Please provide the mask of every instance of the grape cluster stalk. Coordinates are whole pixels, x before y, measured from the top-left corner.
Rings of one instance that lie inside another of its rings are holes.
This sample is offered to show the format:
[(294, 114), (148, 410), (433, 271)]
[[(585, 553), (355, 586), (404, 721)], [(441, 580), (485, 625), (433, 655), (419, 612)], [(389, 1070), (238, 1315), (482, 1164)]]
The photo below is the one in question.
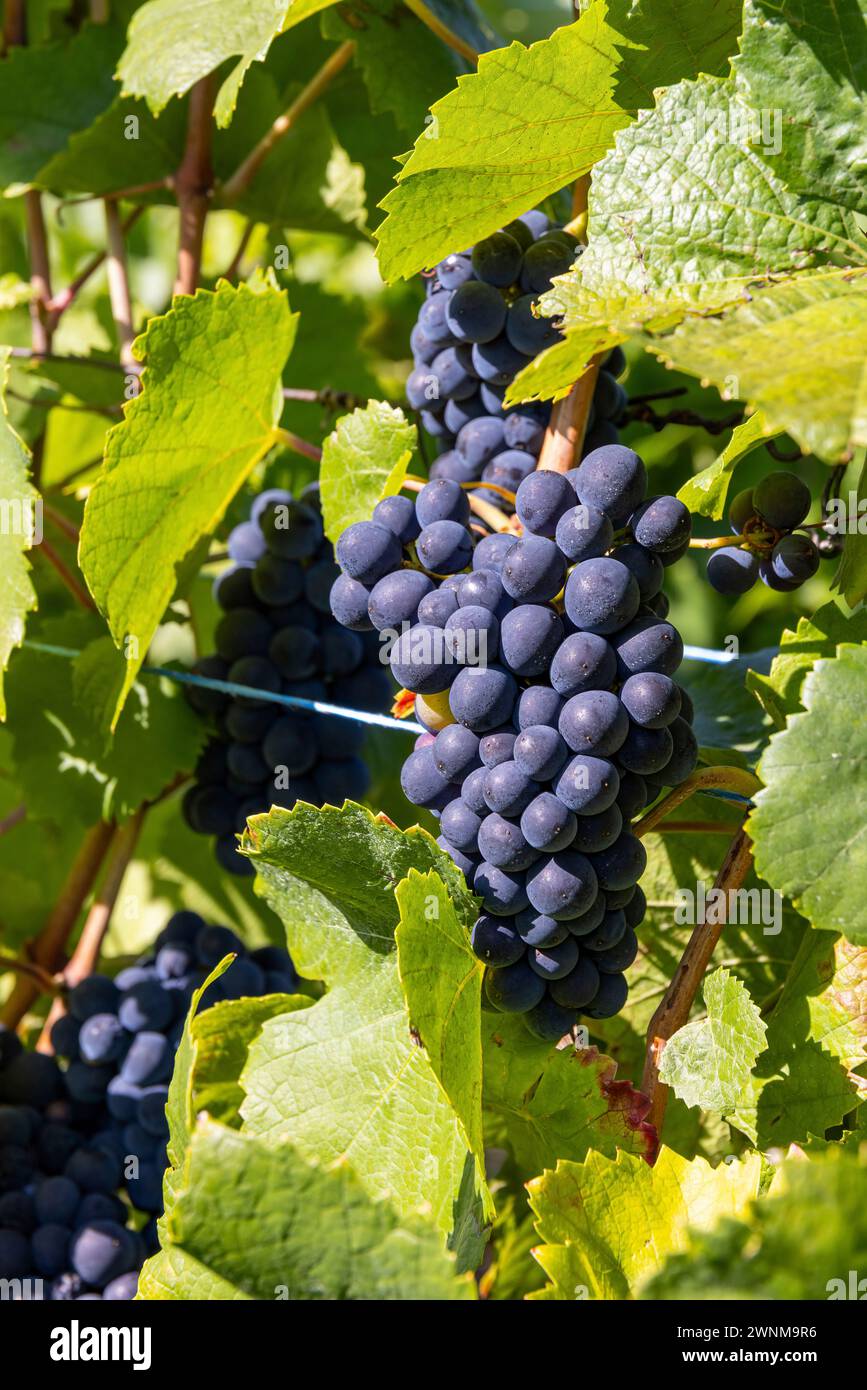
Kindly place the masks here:
[[(156, 939), (149, 954), (114, 977), (90, 974), (68, 993), (68, 1011), (52, 1025), (51, 1042), (57, 1058), (25, 1050), (15, 1033), (0, 1028), (0, 1279), (41, 1280), (42, 1296), (50, 1300), (126, 1300), (135, 1297), (142, 1262), (159, 1248), (156, 1221), (163, 1208), (162, 1182), (166, 1166), (168, 1084), (193, 994), (216, 964), (230, 951), (237, 957), (226, 973), (209, 987), (200, 1008), (231, 999), (297, 991), (297, 976), (287, 951), (270, 946), (249, 952), (229, 927), (206, 924), (197, 913), (182, 910), (173, 916)], [(148, 1216), (140, 1230), (127, 1225), (133, 1209)]]
[[(323, 530), (317, 483), (296, 498), (280, 488), (263, 491), (253, 502), (249, 519), (234, 527), (227, 540), (231, 563), (214, 581), (214, 596), (223, 613), (216, 630), (216, 653), (196, 663), (195, 673), (272, 693), (337, 704), (359, 711), (382, 712), (390, 698), (390, 685), (378, 659), (377, 642), (341, 628), (330, 613), (329, 595), (338, 570)], [(298, 799), (315, 805), (363, 799), (370, 779), (361, 755), (365, 735), (362, 723), (278, 704), (264, 698), (190, 686), (186, 694), (192, 706), (210, 724), (211, 736), (196, 766), (194, 783), (183, 799), (183, 815), (193, 831), (215, 838), (215, 853), (222, 868), (236, 875), (252, 874), (250, 863), (237, 853), (236, 835), (244, 830), (248, 817), (276, 806), (291, 808)]]
[[(440, 819), (440, 845), (460, 867), (484, 909), (472, 929), (472, 949), (486, 965), (485, 1000), (492, 1009), (521, 1014), (536, 1037), (556, 1041), (583, 1018), (605, 1019), (622, 1009), (646, 904), (639, 882), (647, 857), (631, 823), (643, 808), (689, 776), (698, 760), (691, 701), (674, 678), (684, 653), (681, 638), (668, 619), (663, 574), (690, 546), (691, 514), (674, 496), (648, 497), (644, 463), (634, 451), (610, 440), (599, 445), (591, 438), (582, 462), (565, 474), (537, 469), (531, 455), (513, 478), (516, 533), (489, 530), (472, 514), (468, 492), (492, 476), (449, 477), (434, 469), (414, 500), (400, 494), (382, 499), (370, 519), (348, 526), (335, 548), (341, 573), (331, 592), (332, 612), (350, 630), (388, 635), (390, 669), (399, 686), (414, 695), (415, 714), (425, 729), (403, 766), (400, 780), (407, 799)], [(437, 270), (438, 284), (425, 306), (442, 299), (441, 320), (453, 335), (477, 333), (481, 307), (492, 305), (490, 264), (515, 294), (513, 250), (509, 282), (497, 258), (509, 228), (461, 257), (448, 257)], [(466, 315), (459, 315), (454, 302), (467, 286), (479, 288)], [(464, 351), (459, 360), (478, 377), (485, 359)], [(434, 311), (422, 310), (418, 321), (426, 334)], [(466, 459), (459, 430), (453, 453)], [(449, 421), (448, 404), (434, 420)]]

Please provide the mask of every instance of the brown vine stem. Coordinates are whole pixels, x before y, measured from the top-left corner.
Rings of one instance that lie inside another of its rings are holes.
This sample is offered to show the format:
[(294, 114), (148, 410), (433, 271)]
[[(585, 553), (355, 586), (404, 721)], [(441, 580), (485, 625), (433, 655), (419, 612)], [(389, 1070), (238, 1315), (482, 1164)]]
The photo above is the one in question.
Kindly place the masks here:
[(763, 784), (746, 769), (725, 765), (705, 767), (695, 772), (682, 783), (671, 791), (650, 811), (635, 824), (632, 831), (639, 839), (654, 830), (664, 820), (668, 813), (690, 797), (694, 792), (710, 790), (728, 791), (751, 799)]
[(47, 993), (58, 994), (64, 986), (56, 978), (33, 963), (4, 953), (0, 953), (0, 972), (11, 972), (22, 976), (34, 982), (38, 988), (39, 993)]
[(648, 425), (657, 433), (671, 423), (691, 427), (700, 427), (713, 436), (734, 428), (744, 420), (744, 414), (742, 410), (720, 418), (712, 418), (688, 409), (671, 411), (664, 415), (658, 414), (649, 404), (643, 403), (638, 398), (629, 404), (625, 419), (630, 422), (639, 422)]
[(106, 263), (111, 309), (118, 336), (120, 361), (125, 371), (138, 376), (143, 368), (132, 354), (132, 343), (135, 337), (125, 244), (118, 203), (112, 199), (106, 199), (104, 204), (106, 221), (107, 243)]
[(27, 815), (27, 809), (26, 804), (21, 803), (10, 811), (0, 822), (0, 836), (7, 833), (24, 820)]
[(256, 220), (250, 217), (247, 221), (232, 259), (221, 278), (232, 281), (239, 277), (240, 272), (249, 243), (256, 225)]
[[(566, 397), (554, 404), (538, 460), (537, 469), (566, 473), (573, 467), (580, 455), (601, 361), (601, 354), (593, 357), (583, 375), (574, 383)], [(573, 192), (573, 219), (569, 226), (574, 230), (577, 226), (583, 235), (586, 230), (586, 218), (590, 176), (586, 174), (576, 180)]]
[[(319, 404), (330, 412), (343, 411), (349, 412), (365, 406), (370, 398), (352, 392), (338, 390), (327, 387), (318, 390), (307, 388), (295, 388), (285, 387), (282, 392), (284, 399), (299, 402)], [(398, 402), (388, 402), (397, 406)]]
[[(104, 940), (125, 875), (135, 851), (148, 807), (143, 805), (117, 833), (103, 883), (88, 912), (78, 941), (68, 963), (62, 971), (62, 984), (65, 989), (71, 989), (96, 970)], [(49, 1011), (37, 1044), (37, 1051), (52, 1052), (50, 1033), (54, 1023), (65, 1011), (64, 999), (57, 997)]]
[(77, 544), (80, 538), (79, 528), (64, 515), (43, 499), (42, 509), (45, 516), (52, 524), (70, 540)]
[(4, 51), (16, 46), (23, 46), (27, 41), (27, 29), (26, 0), (5, 0), (4, 8), (3, 39)]
[(210, 76), (197, 81), (190, 92), (185, 150), (174, 180), (180, 220), (177, 274), (174, 289), (175, 294), (194, 294), (198, 286), (205, 221), (211, 197), (213, 179), (211, 159), (212, 122), (212, 87)]
[[(666, 1042), (688, 1021), (692, 1005), (725, 923), (699, 922), (695, 927), (673, 978), (648, 1027), (645, 1063), (641, 1089), (650, 1102), (647, 1120), (661, 1132), (668, 1096), (668, 1088), (659, 1080), (659, 1067)], [(752, 864), (751, 841), (742, 827), (733, 838), (713, 885), (727, 893), (742, 887)]]
[[(46, 306), (50, 313), (52, 326), (55, 327), (60, 317), (73, 301), (87, 282), (106, 260), (106, 252), (99, 252), (94, 255), (69, 285), (55, 295)], [(121, 224), (123, 235), (127, 234), (143, 214), (145, 210), (144, 206), (139, 206), (133, 210)], [(116, 369), (113, 364), (100, 363), (99, 365)], [(95, 364), (88, 359), (90, 366)], [(48, 360), (52, 360), (49, 355)]]
[(123, 370), (116, 362), (81, 356), (74, 354), (67, 354), (51, 352), (38, 352), (32, 349), (24, 347), (12, 347), (7, 349), (11, 357), (36, 362), (45, 361), (76, 366), (80, 366), (118, 373)]
[(284, 113), (277, 118), (261, 140), (257, 143), (222, 187), (220, 191), (220, 202), (225, 205), (235, 202), (248, 188), (262, 164), (276, 144), (283, 138), (324, 91), (350, 60), (355, 50), (355, 41), (348, 40), (335, 50)]
[(322, 456), (322, 449), (290, 431), (278, 427), (275, 431), (275, 440), (294, 452), (320, 463)]
[(40, 545), (34, 548), (33, 553), (40, 555), (52, 566), (62, 582), (80, 605), (87, 610), (96, 613), (97, 609), (87, 590), (82, 586), (69, 568), (49, 543), (43, 539)]
[(432, 12), (422, 0), (405, 0), (406, 7), (440, 39), (475, 66), (477, 67), (480, 55), (474, 48), (446, 25), (437, 15)]
[(40, 192), (29, 190), (24, 195), (25, 212), (31, 272), (31, 283), (35, 292), (30, 305), (33, 350), (40, 354), (51, 350), (52, 328), (47, 308), (52, 296), (51, 287), (51, 275), (45, 222)]
[[(32, 944), (30, 954), (32, 962), (50, 975), (61, 966), (65, 946), (96, 878), (116, 831), (113, 823), (99, 822), (87, 832), (57, 899), (41, 931)], [(39, 990), (32, 980), (21, 977), (17, 982), (2, 1010), (1, 1019), (10, 1028), (16, 1028), (38, 995)]]

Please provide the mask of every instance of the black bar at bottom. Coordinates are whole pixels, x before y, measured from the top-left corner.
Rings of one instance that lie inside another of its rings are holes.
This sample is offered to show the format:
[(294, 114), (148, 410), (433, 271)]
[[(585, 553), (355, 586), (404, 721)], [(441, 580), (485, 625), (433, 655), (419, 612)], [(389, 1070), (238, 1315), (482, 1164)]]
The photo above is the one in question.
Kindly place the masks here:
[[(311, 1358), (321, 1353), (333, 1376), (342, 1343), (320, 1338), (361, 1313), (365, 1320), (362, 1345), (354, 1338), (344, 1343), (349, 1364), (362, 1365), (374, 1314), (371, 1304), (332, 1303), (295, 1305), (287, 1302), (154, 1302), (69, 1304), (1, 1301), (0, 1306), (0, 1344), (8, 1356), (16, 1346), (33, 1372), (65, 1373), (132, 1370), (177, 1378), (184, 1373), (230, 1375), (237, 1369), (249, 1377), (298, 1366), (297, 1353), (305, 1345)], [(520, 1323), (527, 1329), (556, 1325), (573, 1336), (579, 1366), (584, 1344), (621, 1359), (621, 1372), (649, 1367), (661, 1373), (677, 1368), (700, 1376), (711, 1366), (733, 1374), (758, 1366), (769, 1376), (796, 1368), (827, 1374), (852, 1368), (852, 1350), (863, 1324), (858, 1299), (823, 1302), (625, 1302), (525, 1303), (520, 1306)], [(487, 1332), (505, 1309), (514, 1317), (516, 1304), (459, 1305), (399, 1303), (385, 1306), (388, 1316), (401, 1319), (391, 1327), (403, 1343), (418, 1314), (427, 1378), (435, 1361), (455, 1372), (465, 1360), (464, 1342), (449, 1339), (442, 1319), (455, 1315), (460, 1333)], [(437, 1318), (435, 1336), (429, 1318)]]

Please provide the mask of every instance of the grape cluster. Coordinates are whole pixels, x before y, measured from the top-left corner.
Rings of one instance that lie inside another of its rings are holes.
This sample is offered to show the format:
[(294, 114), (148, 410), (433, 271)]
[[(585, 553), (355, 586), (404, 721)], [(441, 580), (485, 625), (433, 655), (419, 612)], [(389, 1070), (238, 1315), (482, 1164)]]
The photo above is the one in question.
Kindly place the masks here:
[[(135, 1297), (139, 1268), (155, 1247), (155, 1229), (136, 1232), (126, 1227), (128, 1209), (116, 1193), (122, 1177), (121, 1159), (98, 1134), (88, 1134), (100, 1107), (76, 1102), (66, 1091), (65, 1078), (54, 1058), (23, 1049), (15, 1033), (0, 1028), (0, 1280), (41, 1281), (42, 1296), (52, 1300), (127, 1300)], [(29, 1297), (39, 1297), (40, 1284), (31, 1283)]]
[(472, 932), (473, 949), (487, 965), (486, 1001), (499, 1010), (524, 1013), (532, 1033), (549, 1040), (562, 1036), (578, 1019), (610, 1017), (622, 1007), (628, 990), (623, 973), (634, 957), (645, 903), (639, 884), (646, 853), (629, 825), (640, 810), (691, 773), (698, 757), (689, 697), (673, 679), (684, 653), (662, 589), (664, 572), (689, 546), (691, 514), (674, 496), (646, 498), (646, 473), (640, 456), (622, 445), (607, 445), (591, 452), (566, 475), (542, 469), (520, 482), (514, 503), (523, 535), (495, 532), (480, 537), (471, 527), (467, 492), (451, 479), (433, 479), (412, 500), (398, 495), (379, 502), (371, 521), (351, 525), (336, 546), (342, 573), (331, 594), (334, 614), (351, 626), (397, 629), (389, 648), (392, 674), (415, 697), (416, 715), (426, 730), (402, 768), (401, 781), (407, 800), (440, 818), (440, 844), (461, 868), (485, 907)]
[[(51, 1042), (56, 1054), (68, 1062), (64, 1071), (53, 1057), (24, 1050), (16, 1035), (0, 1026), (0, 1279), (42, 1279), (44, 1296), (53, 1300), (134, 1298), (140, 1266), (158, 1247), (155, 1216), (162, 1211), (162, 1179), (166, 1164), (168, 1083), (193, 992), (226, 954), (234, 952), (238, 958), (203, 998), (203, 1009), (221, 1000), (297, 991), (297, 976), (287, 951), (270, 946), (249, 952), (228, 927), (208, 925), (194, 912), (180, 911), (171, 918), (146, 957), (113, 978), (92, 974), (69, 992), (68, 1011), (51, 1028)], [(129, 1207), (117, 1193), (124, 1192), (135, 1209), (152, 1215), (140, 1232), (126, 1228)]]
[[(273, 692), (342, 705), (362, 711), (382, 711), (390, 697), (390, 685), (376, 658), (376, 644), (341, 628), (329, 613), (329, 594), (337, 572), (330, 543), (324, 536), (316, 483), (296, 498), (284, 490), (266, 490), (255, 499), (249, 519), (233, 528), (227, 543), (232, 564), (215, 579), (214, 595), (223, 613), (216, 630), (216, 654), (205, 657), (194, 669), (200, 675)], [(187, 697), (196, 711), (213, 722), (213, 734), (197, 764), (194, 784), (185, 794), (182, 813), (193, 831), (216, 837), (216, 857), (223, 868), (240, 876), (254, 871), (236, 851), (236, 834), (244, 829), (248, 817), (276, 805), (291, 808), (298, 799), (318, 805), (363, 798), (370, 778), (359, 755), (365, 735), (361, 723), (284, 706), (265, 699), (190, 686)]]
[(193, 995), (217, 963), (231, 951), (238, 955), (229, 970), (210, 987), (202, 1003), (205, 1008), (221, 1000), (295, 992), (298, 980), (287, 951), (270, 945), (248, 953), (237, 935), (227, 926), (206, 924), (194, 911), (176, 912), (157, 937), (149, 955), (112, 978), (99, 974), (90, 975), (70, 992), (68, 1013), (54, 1024), (50, 1038), (56, 1054), (69, 1060), (64, 1079), (68, 1093), (77, 1102), (105, 1107), (106, 1118), (98, 1140), (119, 1166), (134, 1156), (138, 1161), (137, 1175), (123, 1179), (132, 1204), (141, 1211), (156, 1213), (162, 1211), (162, 1177), (165, 1169), (168, 1132), (165, 1107), (176, 1052)]
[[(551, 288), (553, 278), (568, 271), (583, 248), (570, 233), (551, 224), (545, 214), (534, 209), (463, 253), (447, 256), (427, 282), (427, 294), (410, 338), (415, 366), (406, 383), (407, 398), (441, 451), (429, 475), (461, 483), (488, 482), (511, 491), (535, 468), (551, 409), (550, 403), (504, 409), (503, 400), (510, 382), (534, 357), (561, 337), (551, 319), (534, 315), (533, 307), (539, 294)], [(588, 424), (587, 451), (618, 440), (615, 422), (627, 405), (626, 393), (616, 379), (626, 366), (621, 349), (616, 348), (599, 374)], [(504, 506), (500, 494), (482, 488), (481, 495), (498, 506)]]
[(744, 539), (741, 543), (713, 550), (707, 562), (707, 577), (713, 588), (723, 595), (739, 595), (750, 589), (759, 577), (772, 590), (787, 592), (796, 589), (815, 574), (819, 566), (820, 552), (810, 536), (796, 529), (804, 522), (811, 505), (810, 491), (800, 478), (790, 472), (779, 470), (766, 475), (757, 486), (737, 493), (729, 509), (729, 520), (733, 532)]

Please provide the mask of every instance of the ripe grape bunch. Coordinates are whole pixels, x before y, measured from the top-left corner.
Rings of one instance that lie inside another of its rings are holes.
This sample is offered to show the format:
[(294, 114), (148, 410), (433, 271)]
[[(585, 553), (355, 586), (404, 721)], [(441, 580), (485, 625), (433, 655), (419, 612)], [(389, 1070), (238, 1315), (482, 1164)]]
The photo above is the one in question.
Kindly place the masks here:
[[(406, 383), (407, 398), (441, 451), (429, 474), (463, 484), (481, 480), (514, 492), (524, 477), (534, 470), (552, 408), (549, 403), (504, 409), (503, 400), (510, 382), (536, 355), (559, 340), (560, 334), (551, 319), (534, 315), (533, 308), (539, 294), (551, 288), (553, 278), (568, 271), (583, 248), (570, 233), (551, 224), (545, 214), (534, 209), (465, 252), (444, 258), (427, 282), (427, 294), (410, 338), (415, 366)], [(627, 403), (626, 393), (616, 379), (626, 366), (621, 349), (615, 348), (598, 377), (588, 425), (587, 451), (618, 440), (614, 421), (622, 415)], [(480, 494), (500, 508), (504, 504), (499, 494), (484, 488)]]
[[(232, 564), (215, 579), (214, 595), (223, 613), (216, 630), (216, 653), (201, 660), (194, 669), (200, 675), (268, 691), (375, 712), (388, 705), (390, 685), (376, 657), (376, 643), (340, 627), (330, 615), (329, 594), (337, 572), (331, 545), (324, 536), (316, 483), (297, 498), (279, 488), (262, 492), (253, 503), (249, 519), (233, 528), (227, 543)], [(244, 829), (248, 817), (276, 805), (291, 808), (298, 799), (317, 805), (363, 798), (370, 778), (359, 755), (365, 738), (362, 723), (283, 705), (262, 698), (191, 686), (186, 689), (193, 708), (212, 722), (213, 733), (197, 764), (194, 783), (182, 802), (185, 819), (195, 832), (216, 837), (216, 855), (221, 867), (237, 875), (253, 873), (250, 864), (236, 852), (236, 834)]]
[(742, 594), (751, 588), (759, 576), (770, 589), (786, 592), (796, 589), (815, 574), (819, 566), (820, 552), (812, 538), (800, 530), (812, 503), (810, 491), (800, 478), (790, 472), (779, 470), (766, 475), (757, 486), (738, 493), (729, 507), (729, 522), (740, 543), (713, 550), (707, 561), (707, 575), (711, 586), (723, 595)]
[[(297, 977), (287, 951), (269, 946), (248, 953), (229, 927), (208, 925), (194, 912), (182, 911), (171, 918), (146, 957), (113, 978), (92, 974), (69, 992), (68, 1010), (51, 1028), (51, 1044), (67, 1064), (64, 1070), (53, 1057), (24, 1050), (16, 1035), (0, 1026), (0, 1279), (42, 1280), (41, 1296), (53, 1301), (134, 1298), (141, 1264), (157, 1248), (156, 1215), (162, 1211), (162, 1179), (166, 1164), (168, 1082), (193, 992), (226, 953), (238, 953), (229, 970), (211, 985), (200, 1006), (205, 1009), (222, 1000), (296, 991)], [(119, 1194), (124, 1192), (133, 1208), (151, 1217), (140, 1231), (127, 1226), (132, 1209)], [(39, 1285), (32, 1285), (28, 1297), (40, 1297)]]
[(156, 938), (151, 953), (113, 978), (94, 973), (69, 992), (68, 1013), (54, 1024), (50, 1037), (56, 1053), (69, 1061), (64, 1080), (70, 1097), (81, 1104), (105, 1107), (105, 1117), (98, 1141), (126, 1173), (130, 1156), (138, 1159), (137, 1174), (123, 1179), (130, 1200), (137, 1209), (154, 1214), (162, 1211), (162, 1179), (166, 1164), (167, 1123), (165, 1109), (173, 1065), (194, 990), (200, 988), (208, 974), (228, 952), (238, 956), (227, 971), (209, 987), (200, 1007), (207, 1008), (222, 1000), (296, 992), (297, 977), (287, 950), (269, 945), (249, 953), (236, 934), (227, 926), (206, 924), (194, 911), (176, 912)]
[(460, 867), (484, 906), (472, 932), (472, 948), (487, 965), (485, 997), (492, 1008), (524, 1014), (531, 1032), (544, 1039), (559, 1039), (583, 1016), (598, 1020), (619, 1012), (628, 994), (624, 972), (634, 958), (646, 901), (638, 884), (647, 856), (630, 823), (641, 809), (691, 774), (698, 757), (689, 696), (673, 679), (684, 653), (680, 635), (666, 619), (669, 604), (662, 590), (664, 572), (689, 546), (691, 514), (674, 496), (647, 498), (642, 458), (622, 445), (597, 447), (565, 475), (547, 470), (532, 472), (518, 486), (514, 507), (524, 534), (479, 533), (465, 490), (453, 480), (436, 477), (411, 499), (394, 495), (378, 503), (371, 520), (350, 525), (336, 546), (342, 572), (332, 591), (332, 611), (349, 628), (396, 629), (389, 660), (397, 683), (415, 695), (415, 713), (426, 730), (401, 769), (406, 798), (440, 818), (440, 844)]
[(54, 1058), (25, 1050), (15, 1034), (0, 1026), (0, 1279), (29, 1281), (19, 1296), (55, 1300), (129, 1300), (135, 1296), (139, 1270), (147, 1254), (155, 1249), (153, 1229), (137, 1232), (126, 1227), (129, 1210), (115, 1192), (121, 1181), (121, 1161), (98, 1135), (88, 1135), (100, 1107), (81, 1104), (68, 1097), (64, 1076)]

